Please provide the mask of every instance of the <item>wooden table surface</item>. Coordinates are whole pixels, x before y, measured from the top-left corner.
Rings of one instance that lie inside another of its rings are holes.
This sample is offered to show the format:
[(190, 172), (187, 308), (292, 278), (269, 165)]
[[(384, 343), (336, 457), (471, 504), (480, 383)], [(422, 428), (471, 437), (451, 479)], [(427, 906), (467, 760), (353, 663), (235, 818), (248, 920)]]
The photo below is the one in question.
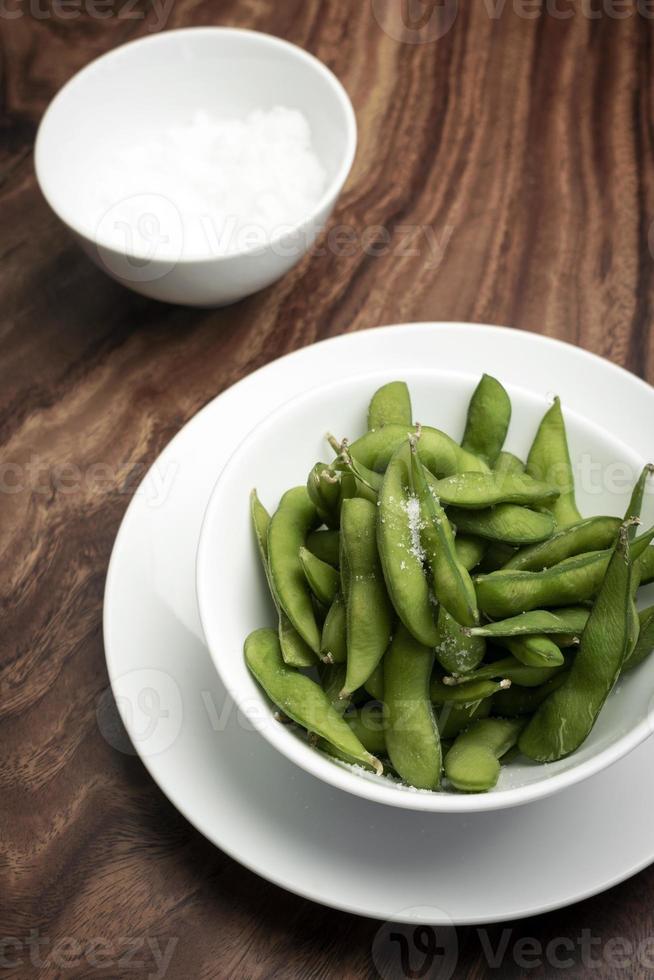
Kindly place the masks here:
[[(137, 759), (114, 750), (99, 733), (95, 709), (107, 686), (101, 630), (103, 585), (114, 536), (139, 478), (178, 429), (213, 396), (276, 356), (319, 339), (384, 323), (431, 319), (494, 322), (570, 340), (654, 381), (654, 337), (650, 324), (654, 299), (653, 4), (616, 0), (536, 3), (444, 0), (414, 4), (391, 0), (112, 0), (96, 5), (90, 0), (8, 0), (0, 6), (0, 437), (2, 441), (0, 689), (0, 969), (14, 977), (375, 977), (371, 948), (381, 923), (323, 909), (260, 880), (207, 843), (169, 804)], [(95, 56), (148, 31), (197, 24), (235, 25), (263, 30), (292, 40), (322, 58), (341, 78), (353, 99), (361, 132), (357, 161), (332, 223), (354, 228), (354, 246), (311, 254), (279, 284), (227, 310), (201, 311), (157, 305), (119, 287), (88, 262), (47, 207), (35, 184), (32, 150), (36, 126), (49, 100), (66, 80)], [(546, 916), (486, 930), (460, 929), (457, 977), (654, 977), (654, 946), (624, 969), (611, 941), (620, 936), (636, 945), (654, 936), (654, 870), (650, 869), (602, 896)], [(572, 939), (571, 965), (525, 970), (515, 954), (520, 937)], [(101, 463), (108, 480), (82, 479), (73, 494), (65, 482)], [(101, 968), (85, 952), (98, 937), (105, 941)], [(494, 968), (486, 951), (507, 939), (501, 966)], [(397, 963), (387, 976), (410, 975)], [(172, 958), (157, 968), (156, 950)]]

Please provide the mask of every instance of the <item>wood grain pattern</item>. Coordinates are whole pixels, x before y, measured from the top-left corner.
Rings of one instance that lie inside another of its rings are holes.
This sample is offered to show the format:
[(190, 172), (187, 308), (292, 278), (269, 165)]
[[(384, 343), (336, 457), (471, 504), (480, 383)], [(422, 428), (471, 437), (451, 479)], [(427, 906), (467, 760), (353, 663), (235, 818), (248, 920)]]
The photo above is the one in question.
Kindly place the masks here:
[[(139, 477), (174, 433), (209, 399), (269, 359), (321, 338), (382, 323), (442, 319), (503, 323), (573, 341), (654, 381), (654, 335), (650, 328), (654, 295), (653, 22), (627, 3), (630, 13), (619, 20), (608, 0), (551, 4), (534, 18), (534, 5), (480, 0), (403, 5), (421, 44), (395, 40), (401, 0), (184, 0), (109, 4), (110, 16), (64, 17), (54, 0), (0, 6), (0, 434), (4, 484), (1, 499), (0, 766), (0, 935), (23, 942), (20, 964), (12, 947), (0, 946), (7, 977), (155, 976), (156, 956), (174, 938), (169, 978), (375, 977), (370, 947), (381, 924), (321, 909), (260, 881), (204, 841), (163, 798), (138, 761), (112, 750), (98, 732), (95, 707), (107, 684), (100, 628), (103, 583), (113, 539)], [(357, 246), (345, 250), (325, 241), (278, 285), (226, 311), (194, 311), (159, 306), (124, 291), (91, 266), (49, 211), (35, 186), (31, 149), (38, 120), (55, 91), (92, 57), (149, 30), (207, 23), (252, 27), (285, 37), (318, 55), (340, 76), (353, 98), (361, 131), (357, 163), (332, 223), (354, 229)], [(519, 937), (573, 939), (569, 977), (652, 976), (654, 959), (626, 971), (600, 957), (610, 939), (622, 935), (636, 944), (654, 935), (654, 873), (651, 869), (608, 893), (567, 911), (509, 925), (511, 942), (499, 970), (493, 970), (477, 930), (460, 930), (458, 977), (525, 976), (510, 952)], [(104, 966), (95, 966), (61, 946), (62, 937), (106, 939)], [(33, 928), (44, 941), (41, 970), (30, 961), (25, 945)], [(594, 966), (577, 941), (584, 929), (592, 933)], [(449, 31), (428, 40), (449, 12), (456, 14)], [(495, 948), (505, 927), (492, 927), (486, 939)], [(562, 970), (545, 964), (535, 975), (560, 977)]]

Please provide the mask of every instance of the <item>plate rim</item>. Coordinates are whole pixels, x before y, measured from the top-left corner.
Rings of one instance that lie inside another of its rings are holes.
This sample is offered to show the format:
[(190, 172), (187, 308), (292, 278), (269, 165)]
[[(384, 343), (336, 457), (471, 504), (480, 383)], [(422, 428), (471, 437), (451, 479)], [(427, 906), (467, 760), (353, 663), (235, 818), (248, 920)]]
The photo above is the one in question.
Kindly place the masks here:
[[(566, 350), (592, 359), (619, 376), (627, 375), (631, 382), (651, 394), (652, 387), (643, 379), (595, 353), (565, 340), (506, 326), (462, 321), (414, 321), (405, 323), (384, 325), (350, 332), (326, 338), (279, 356), (224, 389), (190, 418), (156, 456), (144, 477), (143, 483), (164, 455), (172, 451), (213, 407), (218, 400), (271, 371), (281, 362), (293, 358), (301, 359), (304, 353), (327, 344), (349, 342), (363, 336), (380, 335), (387, 331), (405, 331), (415, 329), (469, 328), (528, 337), (530, 343), (559, 346)], [(355, 903), (331, 901), (283, 876), (273, 873), (235, 848), (215, 839), (215, 833), (186, 806), (185, 802), (154, 770), (147, 755), (141, 755), (137, 743), (133, 742), (136, 753), (157, 787), (169, 801), (194, 828), (237, 863), (262, 878), (298, 896), (329, 908), (368, 918), (402, 922), (422, 923), (426, 920), (376, 912)], [(460, 916), (446, 921), (431, 917), (428, 922), (435, 925), (483, 925), (537, 916), (598, 895), (636, 875), (654, 862), (654, 841), (651, 853), (601, 882), (563, 897), (531, 906), (526, 910), (516, 908), (500, 914)], [(105, 580), (102, 626), (106, 665), (111, 687), (115, 694), (116, 675), (111, 651), (110, 606), (116, 572), (133, 519), (139, 508), (139, 496), (136, 492), (125, 511), (114, 540)], [(121, 709), (119, 700), (118, 709), (126, 729), (130, 735), (129, 718)]]

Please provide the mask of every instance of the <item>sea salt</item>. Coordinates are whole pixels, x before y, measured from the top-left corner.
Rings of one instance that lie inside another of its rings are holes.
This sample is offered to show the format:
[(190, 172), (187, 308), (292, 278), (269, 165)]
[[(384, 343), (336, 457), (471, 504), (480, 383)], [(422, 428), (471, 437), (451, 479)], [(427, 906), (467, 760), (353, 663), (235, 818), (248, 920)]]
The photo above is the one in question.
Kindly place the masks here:
[(234, 253), (263, 246), (308, 218), (324, 193), (327, 175), (313, 148), (309, 122), (300, 111), (280, 106), (267, 111), (257, 109), (242, 119), (220, 119), (199, 111), (186, 124), (146, 130), (140, 137), (118, 143), (111, 153), (102, 155), (89, 174), (89, 180), (78, 192), (86, 198), (87, 214), (120, 251), (149, 251), (155, 238), (158, 258), (201, 257)]

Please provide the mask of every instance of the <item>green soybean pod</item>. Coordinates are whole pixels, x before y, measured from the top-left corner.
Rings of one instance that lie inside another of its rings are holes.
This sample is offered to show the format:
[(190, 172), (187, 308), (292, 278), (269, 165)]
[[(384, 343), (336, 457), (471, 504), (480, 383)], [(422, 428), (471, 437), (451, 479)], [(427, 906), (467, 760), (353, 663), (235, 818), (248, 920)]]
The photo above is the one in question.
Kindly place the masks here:
[(478, 567), (478, 573), (489, 573), (505, 567), (507, 562), (513, 557), (517, 550), (515, 546), (496, 541), (489, 545), (483, 560)]
[(411, 451), (411, 482), (419, 507), (419, 533), (421, 543), (431, 575), (433, 592), (437, 600), (456, 622), (465, 626), (475, 626), (479, 620), (475, 589), (468, 572), (458, 561), (454, 534), (448, 519), (439, 501), (428, 484), (425, 472), (417, 450), (418, 439), (413, 437), (410, 441)]
[(536, 480), (526, 474), (502, 474), (473, 472), (454, 475), (437, 481), (434, 489), (444, 506), (477, 511), (503, 504), (513, 504), (523, 506), (532, 506), (549, 504), (559, 496), (558, 488)]
[(559, 528), (577, 523), (583, 518), (576, 506), (575, 497), (574, 479), (568, 444), (566, 429), (560, 401), (558, 396), (543, 418), (530, 451), (527, 462), (527, 472), (536, 479), (555, 485), (560, 489), (560, 497), (549, 506), (553, 513)]
[(469, 572), (473, 571), (481, 562), (488, 549), (488, 544), (483, 539), (470, 535), (462, 535), (456, 535), (455, 544), (457, 558), (460, 564)]
[(482, 679), (470, 680), (460, 684), (445, 684), (442, 679), (435, 677), (431, 679), (430, 690), (430, 697), (432, 702), (437, 705), (457, 704), (462, 705), (470, 705), (490, 698), (500, 691), (508, 689), (512, 683), (507, 679), (498, 680)]
[(406, 442), (409, 434), (421, 433), (420, 456), (427, 469), (438, 479), (458, 473), (479, 471), (488, 473), (488, 467), (480, 458), (464, 450), (452, 439), (440, 430), (425, 426), (410, 426), (390, 424), (368, 433), (349, 446), (349, 452), (355, 461), (372, 470), (383, 473), (393, 457)]
[(629, 552), (628, 523), (621, 530), (596, 601), (582, 638), (580, 649), (573, 661), (567, 681), (541, 705), (520, 737), (520, 748), (524, 755), (536, 761), (549, 762), (563, 758), (578, 749), (589, 735), (605, 702), (618, 679), (628, 653), (633, 633), (632, 612), (632, 563)]
[(496, 475), (517, 474), (524, 473), (526, 468), (525, 463), (516, 455), (506, 451), (501, 451), (494, 465), (493, 470)]
[(497, 640), (497, 643), (503, 647), (519, 661), (526, 666), (533, 667), (557, 667), (564, 664), (565, 659), (559, 647), (548, 637), (544, 635), (505, 637)]
[(307, 482), (307, 491), (310, 499), (316, 509), (322, 523), (327, 524), (330, 529), (338, 529), (342, 488), (340, 478), (327, 463), (317, 463), (310, 472)]
[(598, 516), (587, 519), (556, 531), (548, 541), (520, 549), (503, 567), (509, 570), (541, 571), (569, 558), (590, 552), (609, 549), (615, 543), (621, 524), (620, 518)]
[(336, 530), (322, 529), (324, 530), (313, 531), (308, 534), (306, 546), (316, 557), (336, 568), (339, 568), (340, 552), (340, 541), (339, 532)]
[(396, 424), (410, 427), (413, 423), (413, 417), (410, 393), (405, 382), (396, 381), (381, 387), (374, 395), (371, 401), (368, 414), (368, 429), (374, 431), (390, 424)]
[(441, 738), (441, 744), (445, 740), (453, 739), (466, 729), (475, 721), (489, 716), (494, 698), (488, 697), (483, 700), (469, 704), (460, 704), (453, 702), (449, 702), (441, 706), (437, 716), (437, 722)]
[(328, 696), (316, 682), (284, 664), (277, 635), (272, 629), (262, 629), (253, 633), (246, 639), (244, 651), (248, 668), (274, 704), (288, 717), (311, 733), (323, 738), (350, 759), (380, 774), (384, 770), (378, 759), (368, 752), (332, 704)]
[(385, 585), (376, 545), (376, 506), (362, 498), (354, 498), (343, 502), (341, 521), (341, 562), (343, 594), (346, 606), (347, 636), (347, 674), (343, 697), (347, 696), (365, 684), (381, 660), (388, 646), (391, 633), (392, 611)]
[(377, 502), (383, 481), (383, 474), (369, 469), (353, 459), (346, 444), (334, 465), (336, 469), (344, 474), (346, 478), (352, 481), (354, 492), (347, 494), (351, 496), (360, 496), (374, 503)]
[(592, 599), (597, 593), (606, 571), (610, 553), (604, 550), (575, 557), (541, 572), (502, 570), (486, 575), (477, 576), (474, 580), (480, 609), (490, 617), (503, 619), (543, 607), (565, 606)]
[(637, 574), (639, 583), (642, 586), (648, 585), (654, 583), (654, 547), (647, 547), (637, 559), (635, 563), (635, 573)]
[(590, 608), (583, 606), (571, 606), (559, 609), (556, 613), (548, 610), (534, 610), (513, 617), (472, 628), (470, 633), (492, 639), (539, 634), (546, 635), (565, 635), (572, 634), (581, 635), (587, 623), (590, 613)]
[[(476, 576), (474, 580), (480, 609), (490, 617), (501, 619), (539, 608), (565, 606), (593, 599), (597, 594), (604, 579), (611, 555), (611, 551), (599, 551), (568, 559), (551, 568), (538, 572), (503, 570), (484, 576)], [(634, 561), (649, 550), (648, 545), (654, 536), (654, 529), (636, 538), (630, 545), (630, 555)], [(641, 569), (637, 563), (637, 574)]]
[(365, 692), (378, 701), (383, 701), (384, 695), (384, 688), (383, 684), (384, 672), (384, 664), (382, 659), (365, 683), (364, 688)]
[(385, 734), (387, 750), (393, 767), (406, 783), (418, 789), (436, 790), (440, 783), (442, 761), (439, 732), (429, 695), (429, 684), (434, 662), (433, 652), (414, 639), (405, 628), (400, 626), (384, 659), (384, 696), (386, 729)]
[(549, 695), (562, 686), (568, 675), (568, 671), (564, 670), (553, 674), (545, 683), (536, 687), (528, 688), (513, 685), (508, 689), (499, 692), (492, 698), (491, 711), (496, 716), (508, 718), (530, 716), (536, 711)]
[(340, 699), (340, 695), (345, 679), (345, 675), (346, 669), (344, 663), (332, 665), (326, 664), (320, 668), (319, 672), (320, 678), (320, 685), (329, 698), (330, 702), (334, 705), (337, 711), (342, 714), (349, 708), (349, 702)]
[[(367, 751), (377, 757), (386, 755), (385, 723), (382, 706), (367, 705), (362, 709), (350, 711), (344, 716), (345, 722)], [(347, 756), (340, 753), (327, 741), (320, 739), (318, 743), (318, 748), (327, 754), (346, 762), (352, 761)]]
[(294, 628), (281, 608), (274, 589), (268, 558), (268, 546), (267, 539), (271, 518), (264, 506), (260, 502), (256, 490), (252, 490), (250, 498), (251, 517), (259, 553), (273, 601), (278, 614), (279, 626), (278, 634), (284, 661), (290, 666), (301, 668), (315, 665), (316, 657), (314, 653)]
[(465, 687), (470, 684), (494, 680), (503, 679), (522, 687), (539, 687), (557, 673), (564, 669), (563, 667), (534, 667), (525, 665), (512, 656), (483, 665), (470, 674), (456, 677), (449, 679), (449, 686), (454, 682), (457, 686)]
[(635, 485), (625, 516), (625, 520), (633, 520), (628, 532), (630, 541), (633, 541), (637, 533), (638, 522), (641, 516), (647, 482), (649, 478), (654, 472), (654, 465), (646, 463)]
[(423, 554), (420, 539), (420, 526), (419, 501), (410, 493), (411, 477), (411, 454), (409, 442), (406, 436), (387, 468), (379, 500), (377, 519), (377, 543), (387, 589), (394, 608), (401, 621), (417, 640), (427, 646), (435, 646), (438, 640), (438, 633), (434, 617), (434, 611), (422, 562)]
[(268, 532), (268, 551), (271, 579), (278, 602), (295, 629), (314, 652), (319, 655), (320, 645), (320, 633), (315, 617), (310, 590), (305, 578), (299, 556), (300, 548), (304, 546), (308, 532), (314, 529), (319, 520), (316, 509), (310, 499), (306, 487), (298, 487), (285, 492), (278, 509), (271, 520)]
[(338, 593), (331, 605), (322, 628), (320, 656), (326, 663), (343, 664), (347, 661), (346, 616), (345, 603), (342, 594)]
[(436, 655), (440, 664), (446, 672), (464, 675), (473, 670), (482, 662), (486, 651), (486, 642), (483, 638), (471, 635), (469, 631), (463, 627), (441, 606), (438, 613)]
[(466, 425), (462, 443), (464, 449), (482, 458), (490, 467), (494, 466), (505, 442), (511, 418), (512, 409), (510, 399), (504, 387), (492, 376), (484, 374), (473, 394), (469, 406)]
[(334, 567), (322, 561), (306, 548), (302, 547), (299, 552), (299, 559), (307, 581), (314, 595), (324, 606), (331, 607), (339, 591), (340, 585), (340, 576)]
[(448, 517), (460, 533), (471, 534), (490, 541), (496, 541), (517, 546), (538, 543), (550, 538), (555, 528), (554, 516), (547, 511), (543, 512), (513, 504), (500, 504), (496, 506), (476, 511), (459, 508), (448, 508)]
[(626, 659), (623, 669), (624, 671), (631, 670), (646, 660), (650, 655), (654, 649), (654, 605), (644, 610), (639, 613), (639, 633), (637, 641), (635, 645)]
[(500, 760), (516, 743), (525, 723), (520, 719), (487, 718), (476, 722), (465, 732), (459, 736), (445, 758), (445, 775), (455, 788), (465, 792), (484, 792), (493, 788), (497, 783), (500, 772)]

